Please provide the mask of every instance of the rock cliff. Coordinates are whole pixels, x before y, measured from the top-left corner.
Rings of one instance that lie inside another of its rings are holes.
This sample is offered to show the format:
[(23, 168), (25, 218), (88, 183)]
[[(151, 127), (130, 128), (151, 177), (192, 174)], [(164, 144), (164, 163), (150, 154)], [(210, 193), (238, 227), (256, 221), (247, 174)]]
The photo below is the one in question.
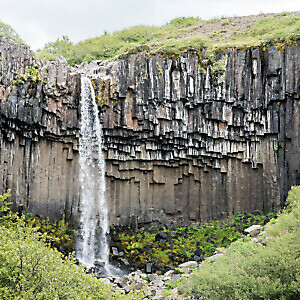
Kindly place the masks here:
[(1, 128), (0, 151), (0, 193), (10, 187), (16, 207), (22, 203), (24, 208), (36, 214), (48, 215), (53, 218), (67, 217), (76, 220), (78, 216), (79, 194), (78, 171), (78, 144), (80, 113), (80, 74), (90, 75), (96, 92), (104, 135), (104, 150), (106, 161), (107, 195), (110, 206), (110, 222), (116, 224), (125, 224), (138, 217), (138, 222), (167, 221), (173, 219), (178, 221), (205, 220), (227, 217), (238, 211), (264, 213), (278, 209), (284, 202), (290, 185), (300, 184), (299, 163), (300, 48), (298, 44), (286, 45), (284, 50), (271, 46), (266, 49), (254, 47), (243, 50), (230, 49), (216, 58), (225, 61), (225, 72), (215, 72), (212, 66), (203, 71), (196, 54), (184, 53), (178, 58), (170, 58), (159, 55), (151, 56), (145, 53), (134, 54), (114, 62), (98, 61), (83, 64), (75, 68), (70, 67), (62, 57), (52, 62), (38, 61), (25, 46), (15, 44), (6, 38), (0, 38), (1, 61), (0, 66), (0, 120)]

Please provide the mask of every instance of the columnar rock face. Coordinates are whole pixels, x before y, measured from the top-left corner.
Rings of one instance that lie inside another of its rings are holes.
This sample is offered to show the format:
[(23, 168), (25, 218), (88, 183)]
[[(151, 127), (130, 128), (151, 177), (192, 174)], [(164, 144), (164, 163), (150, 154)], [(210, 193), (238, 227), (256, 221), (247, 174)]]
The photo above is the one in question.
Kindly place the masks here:
[[(284, 52), (271, 46), (265, 51), (258, 47), (244, 50), (228, 49), (226, 55), (226, 70), (224, 74), (212, 74), (210, 67), (204, 73), (198, 65), (198, 56), (185, 52), (177, 59), (138, 53), (112, 63), (99, 61), (71, 68), (62, 57), (46, 63), (36, 60), (25, 47), (2, 38), (0, 44), (2, 59), (0, 67), (1, 79), (1, 96), (0, 185), (1, 191), (11, 188), (15, 205), (21, 204), (34, 213), (58, 218), (63, 215), (74, 220), (78, 217), (79, 196), (78, 171), (78, 141), (80, 114), (80, 74), (91, 75), (96, 92), (104, 134), (104, 150), (106, 158), (107, 193), (110, 205), (110, 222), (117, 224), (126, 224), (136, 215), (139, 222), (166, 221), (173, 219), (180, 221), (207, 220), (225, 217), (239, 211), (264, 213), (278, 209), (283, 202), (291, 185), (300, 184), (299, 169), (299, 109), (300, 87), (300, 45), (286, 46)], [(24, 66), (34, 66), (40, 70), (40, 78), (36, 78), (32, 70)], [(21, 74), (26, 74), (27, 80), (20, 81)]]

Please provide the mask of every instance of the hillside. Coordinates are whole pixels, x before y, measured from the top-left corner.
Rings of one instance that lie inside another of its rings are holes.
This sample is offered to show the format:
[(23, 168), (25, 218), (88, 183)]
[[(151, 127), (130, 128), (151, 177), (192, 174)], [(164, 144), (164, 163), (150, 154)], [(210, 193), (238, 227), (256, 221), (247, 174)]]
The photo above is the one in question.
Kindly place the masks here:
[(3, 36), (11, 39), (15, 42), (24, 44), (24, 42), (19, 36), (17, 32), (9, 25), (2, 22), (0, 22), (0, 36)]
[(204, 21), (198, 18), (190, 17), (177, 18), (172, 20), (167, 24), (161, 27), (149, 26), (137, 26), (115, 32), (111, 34), (107, 32), (101, 36), (90, 39), (74, 44), (65, 36), (55, 42), (45, 45), (44, 49), (38, 51), (37, 54), (40, 59), (50, 60), (60, 55), (64, 56), (71, 65), (78, 64), (84, 61), (114, 59), (122, 55), (143, 50), (152, 53), (160, 53), (170, 55), (177, 55), (183, 51), (200, 51), (204, 48), (210, 48), (216, 51), (229, 47), (242, 47), (260, 45), (279, 42), (300, 40), (300, 12), (293, 12), (291, 13), (269, 14), (264, 14), (253, 16), (220, 18)]

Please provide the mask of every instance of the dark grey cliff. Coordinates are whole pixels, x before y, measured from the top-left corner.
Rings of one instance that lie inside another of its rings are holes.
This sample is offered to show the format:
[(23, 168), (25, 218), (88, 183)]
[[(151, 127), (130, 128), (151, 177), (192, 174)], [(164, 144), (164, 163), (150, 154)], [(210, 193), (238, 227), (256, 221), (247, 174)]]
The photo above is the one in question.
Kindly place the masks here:
[[(226, 74), (215, 76), (209, 69), (201, 73), (196, 55), (185, 53), (179, 58), (172, 59), (157, 55), (151, 57), (143, 53), (133, 55), (115, 62), (94, 62), (72, 69), (62, 57), (52, 62), (43, 63), (35, 59), (25, 47), (2, 38), (0, 44), (2, 59), (0, 69), (1, 98), (0, 183), (1, 192), (10, 187), (16, 205), (21, 204), (34, 213), (48, 215), (54, 218), (64, 215), (75, 220), (78, 215), (79, 193), (78, 174), (78, 144), (80, 113), (80, 73), (91, 75), (95, 87), (104, 134), (104, 149), (106, 157), (107, 195), (110, 205), (110, 223), (127, 223), (132, 215), (139, 216), (139, 222), (178, 220), (205, 220), (225, 217), (239, 211), (248, 212), (266, 212), (277, 210), (283, 203), (290, 185), (300, 184), (299, 169), (299, 109), (300, 87), (300, 45), (286, 46), (284, 53), (271, 46), (265, 51), (258, 47), (245, 50), (228, 49), (226, 56)], [(26, 66), (36, 65), (40, 72), (40, 78), (34, 81), (30, 76), (23, 82), (18, 81), (21, 75), (26, 73)]]

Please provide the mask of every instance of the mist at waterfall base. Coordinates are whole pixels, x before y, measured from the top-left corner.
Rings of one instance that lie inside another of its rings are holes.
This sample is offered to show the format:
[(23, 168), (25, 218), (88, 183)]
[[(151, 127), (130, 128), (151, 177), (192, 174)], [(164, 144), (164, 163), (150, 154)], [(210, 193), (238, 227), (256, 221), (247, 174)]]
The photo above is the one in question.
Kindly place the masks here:
[(108, 211), (107, 202), (105, 196), (105, 162), (102, 150), (102, 128), (99, 120), (97, 104), (96, 105), (94, 90), (90, 80), (85, 77), (81, 77), (81, 116), (79, 146), (79, 155), (80, 171), (79, 178), (81, 190), (80, 199), (80, 233), (76, 242), (76, 256), (80, 264), (84, 266), (92, 272), (96, 272), (101, 277), (123, 274), (121, 269), (117, 268), (110, 264), (109, 259), (109, 245), (108, 240), (109, 230)]

